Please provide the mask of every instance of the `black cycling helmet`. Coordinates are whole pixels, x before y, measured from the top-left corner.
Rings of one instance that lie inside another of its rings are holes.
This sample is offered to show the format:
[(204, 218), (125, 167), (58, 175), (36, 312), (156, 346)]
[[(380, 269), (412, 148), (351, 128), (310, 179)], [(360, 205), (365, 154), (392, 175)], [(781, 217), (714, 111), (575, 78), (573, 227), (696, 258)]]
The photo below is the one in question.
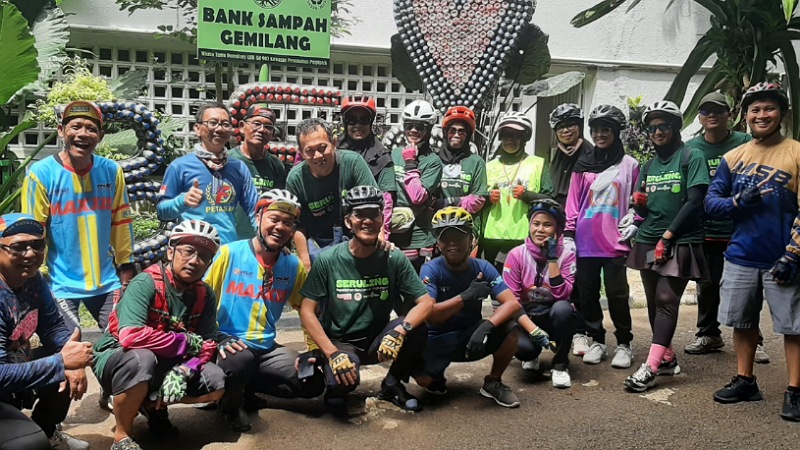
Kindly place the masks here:
[(743, 95), (741, 102), (742, 110), (746, 111), (750, 105), (757, 100), (766, 99), (772, 99), (778, 102), (783, 113), (784, 112), (789, 110), (789, 100), (786, 91), (777, 83), (773, 83), (761, 82), (749, 88)]
[(563, 230), (566, 223), (566, 219), (564, 210), (560, 204), (554, 200), (548, 199), (537, 200), (530, 205), (527, 214), (529, 222), (535, 214), (541, 212), (548, 213), (556, 222), (557, 228), (559, 235)]
[(591, 128), (596, 121), (603, 121), (615, 127), (618, 132), (626, 128), (627, 124), (627, 120), (623, 112), (618, 108), (612, 105), (599, 105), (592, 110), (589, 116), (588, 123)]
[(552, 129), (555, 130), (558, 124), (564, 121), (576, 123), (582, 126), (584, 122), (584, 115), (582, 109), (577, 104), (569, 103), (565, 103), (556, 107), (551, 113), (549, 119), (549, 123)]
[(349, 190), (344, 197), (344, 211), (345, 215), (349, 215), (354, 209), (358, 209), (368, 207), (383, 209), (384, 205), (384, 200), (383, 193), (378, 189), (373, 186), (361, 185), (362, 186), (357, 186)]

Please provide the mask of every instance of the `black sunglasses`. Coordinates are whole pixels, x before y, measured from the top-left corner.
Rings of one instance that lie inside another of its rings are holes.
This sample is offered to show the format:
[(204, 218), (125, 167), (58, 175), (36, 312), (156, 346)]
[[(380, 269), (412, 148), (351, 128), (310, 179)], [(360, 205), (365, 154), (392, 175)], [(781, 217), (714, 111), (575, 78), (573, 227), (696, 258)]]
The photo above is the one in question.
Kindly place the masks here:
[(35, 252), (41, 252), (45, 249), (46, 245), (46, 241), (43, 239), (38, 239), (36, 240), (18, 242), (8, 245), (4, 244), (0, 244), (0, 247), (4, 248), (13, 253), (21, 255), (25, 253), (29, 248)]
[(349, 117), (345, 118), (345, 122), (348, 126), (352, 126), (358, 124), (364, 125), (368, 125), (372, 123), (372, 121), (370, 117), (366, 116), (362, 116), (360, 117)]
[(428, 124), (420, 122), (407, 122), (403, 124), (405, 132), (406, 131), (410, 131), (413, 129), (415, 129), (419, 131), (426, 131), (428, 127)]
[(663, 124), (654, 125), (650, 125), (646, 126), (645, 131), (646, 129), (647, 133), (653, 134), (657, 131), (666, 132), (670, 131), (673, 129), (672, 124), (668, 123), (661, 123)]

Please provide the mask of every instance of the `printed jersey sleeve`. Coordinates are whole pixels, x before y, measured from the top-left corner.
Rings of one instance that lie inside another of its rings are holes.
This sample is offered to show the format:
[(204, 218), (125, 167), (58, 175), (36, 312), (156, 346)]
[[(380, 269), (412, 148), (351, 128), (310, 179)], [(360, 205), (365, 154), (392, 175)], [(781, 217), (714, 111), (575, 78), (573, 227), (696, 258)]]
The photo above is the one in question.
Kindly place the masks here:
[(168, 166), (164, 176), (157, 205), (157, 213), (160, 220), (173, 220), (178, 218), (184, 211), (188, 209), (184, 202), (185, 192), (182, 192), (182, 181), (178, 164), (172, 164)]
[(0, 384), (1, 388), (0, 392), (4, 395), (23, 392), (31, 389), (42, 388), (55, 383), (59, 383), (65, 379), (63, 359), (59, 353), (24, 363), (10, 363), (6, 349), (8, 345), (7, 337), (13, 332), (7, 328), (11, 323), (10, 318), (5, 317), (5, 312), (0, 312)]
[(723, 157), (708, 190), (704, 201), (705, 211), (708, 215), (716, 219), (725, 219), (732, 218), (737, 208), (733, 205), (733, 200), (731, 196), (732, 190), (732, 175), (728, 163), (727, 158)]
[(150, 350), (157, 356), (172, 358), (185, 356), (187, 349), (186, 336), (182, 333), (178, 333), (166, 331), (160, 331), (148, 325), (148, 313), (150, 305), (155, 297), (155, 284), (148, 273), (140, 273), (131, 281), (124, 294), (122, 299), (115, 308), (119, 322), (119, 342), (125, 350), (141, 348)]
[(483, 279), (490, 281), (492, 298), (495, 298), (503, 292), (509, 289), (502, 276), (493, 265), (482, 259), (478, 259), (480, 270), (483, 274)]
[(574, 232), (576, 229), (576, 225), (582, 203), (585, 190), (583, 187), (584, 175), (580, 172), (572, 173), (565, 207), (566, 221), (565, 231), (569, 231)]
[(239, 201), (240, 205), (247, 214), (253, 226), (256, 227), (255, 214), (255, 207), (258, 200), (259, 194), (256, 188), (253, 180), (244, 162), (238, 161), (239, 163), (241, 177), (243, 181), (243, 191)]
[(518, 300), (519, 299), (524, 289), (524, 284), (522, 279), (521, 266), (522, 268), (521, 253), (515, 248), (508, 253), (503, 270), (503, 278), (504, 282)]
[(299, 310), (301, 304), (304, 296), (300, 293), (302, 289), (305, 284), (308, 274), (306, 271), (305, 266), (301, 263), (297, 263), (297, 275), (294, 288), (293, 288), (287, 303), (295, 310)]
[(556, 300), (569, 300), (574, 288), (576, 265), (576, 255), (574, 247), (570, 247), (564, 246), (559, 259), (559, 266), (562, 282), (558, 283), (551, 279), (551, 283), (550, 288), (553, 295)]
[(21, 197), (22, 209), (22, 213), (31, 215), (46, 227), (50, 217), (50, 202), (45, 185), (38, 175), (36, 168), (34, 166), (24, 179)]
[(37, 335), (39, 335), (43, 347), (47, 353), (53, 353), (60, 352), (71, 336), (71, 330), (68, 329), (57, 307), (52, 292), (40, 273), (37, 281), (39, 284), (39, 297), (41, 304), (39, 311), (39, 322), (37, 328)]
[(426, 262), (421, 268), (420, 273), (420, 277), (422, 282), (426, 289), (428, 294), (435, 300), (437, 300), (438, 294), (438, 281), (436, 271), (432, 262)]
[(116, 266), (134, 263), (133, 252), (133, 235), (132, 216), (128, 197), (127, 188), (122, 168), (118, 166), (116, 176), (116, 190), (113, 203), (111, 237), (111, 245), (114, 250)]
[(225, 276), (228, 271), (230, 263), (230, 249), (228, 245), (223, 245), (215, 256), (211, 265), (207, 271), (204, 281), (208, 284), (212, 291), (213, 291), (218, 302), (218, 306), (221, 306), (223, 289), (224, 289)]

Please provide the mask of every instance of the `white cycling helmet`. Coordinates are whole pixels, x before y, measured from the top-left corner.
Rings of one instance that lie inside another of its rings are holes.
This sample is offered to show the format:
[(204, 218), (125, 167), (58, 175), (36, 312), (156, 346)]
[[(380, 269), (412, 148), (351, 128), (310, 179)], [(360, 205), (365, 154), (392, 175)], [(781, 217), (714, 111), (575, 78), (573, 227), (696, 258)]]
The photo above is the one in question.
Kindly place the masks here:
[(405, 107), (402, 113), (402, 117), (403, 121), (413, 121), (426, 123), (432, 126), (437, 122), (437, 112), (429, 102), (422, 100), (415, 100)]
[(178, 224), (173, 228), (169, 238), (169, 246), (175, 246), (182, 243), (201, 246), (215, 253), (216, 253), (220, 246), (220, 238), (218, 232), (210, 223), (200, 220), (184, 220)]
[(654, 114), (652, 113), (662, 112), (675, 117), (683, 123), (683, 114), (677, 105), (673, 102), (664, 100), (665, 101), (658, 101), (651, 105), (646, 108), (643, 114), (643, 119), (644, 124), (647, 124), (649, 115)]
[(498, 124), (498, 135), (501, 128), (509, 128), (524, 132), (524, 143), (531, 139), (533, 126), (530, 118), (521, 112), (508, 112), (500, 120)]
[(300, 213), (300, 205), (296, 196), (287, 190), (279, 189), (271, 189), (261, 194), (256, 205), (255, 211), (257, 215), (262, 209), (266, 208), (267, 210), (280, 211), (287, 213), (295, 217), (295, 219), (299, 217)]

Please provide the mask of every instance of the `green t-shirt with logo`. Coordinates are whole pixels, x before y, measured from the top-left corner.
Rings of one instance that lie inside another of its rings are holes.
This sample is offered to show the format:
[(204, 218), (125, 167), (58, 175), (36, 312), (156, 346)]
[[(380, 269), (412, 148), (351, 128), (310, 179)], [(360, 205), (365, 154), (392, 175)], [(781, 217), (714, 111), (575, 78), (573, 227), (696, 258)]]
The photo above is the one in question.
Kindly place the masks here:
[[(267, 153), (265, 158), (258, 160), (252, 160), (244, 155), (241, 150), (241, 146), (237, 146), (228, 152), (228, 158), (235, 159), (244, 162), (251, 174), (254, 184), (259, 195), (271, 189), (284, 189), (286, 185), (286, 169), (284, 165), (278, 158), (271, 154)], [(248, 214), (238, 205), (235, 213), (236, 227), (236, 231), (239, 239), (249, 239), (255, 236), (255, 231), (252, 226)]]
[[(405, 174), (405, 163), (402, 157), (402, 148), (397, 148), (392, 153), (396, 184), (397, 200), (394, 207), (410, 207), (414, 211), (415, 220), (410, 230), (402, 233), (392, 233), (391, 240), (400, 249), (418, 249), (431, 247), (437, 242), (432, 233), (431, 221), (433, 214), (429, 201), (422, 205), (413, 205), (406, 194), (404, 182)], [(428, 190), (432, 197), (439, 195), (439, 190), (443, 169), (443, 165), (439, 156), (431, 152), (418, 157), (421, 184)]]
[[(487, 196), (488, 194), (486, 162), (476, 154), (471, 154), (456, 164), (444, 164), (440, 186), (442, 197), (464, 197), (470, 195)], [(481, 227), (481, 217), (479, 213), (473, 214), (475, 224), (474, 226), (475, 232), (479, 234)]]
[(416, 300), (427, 294), (426, 289), (407, 257), (399, 249), (388, 252), (377, 250), (367, 258), (355, 258), (350, 251), (348, 242), (344, 242), (321, 254), (314, 263), (301, 292), (303, 296), (319, 303), (321, 322), (328, 338), (342, 340), (356, 337), (373, 336), (380, 332), (390, 320), (390, 314), (393, 310), (402, 316), (415, 304)]
[[(743, 144), (752, 140), (752, 135), (740, 132), (732, 131), (727, 139), (721, 143), (713, 144), (707, 142), (702, 134), (688, 141), (686, 145), (699, 150), (703, 152), (707, 162), (709, 171), (709, 178), (713, 178), (724, 154)], [(713, 239), (730, 239), (734, 230), (733, 220), (716, 220), (707, 218), (704, 224), (705, 237)]]
[[(317, 178), (312, 175), (307, 160), (292, 168), (287, 177), (286, 188), (297, 196), (301, 205), (300, 226), (305, 229), (305, 233), (307, 237), (329, 239), (333, 238), (333, 226), (343, 227), (341, 211), (341, 200), (345, 192), (354, 187), (364, 185), (378, 187), (366, 163), (358, 153), (347, 150), (336, 150), (337, 163), (332, 172), (327, 177)], [(339, 219), (337, 224), (337, 215)]]
[[(654, 157), (646, 173), (646, 191), (648, 195), (648, 200), (647, 204), (648, 214), (638, 232), (636, 241), (648, 244), (656, 244), (664, 233), (669, 227), (683, 205), (686, 197), (686, 190), (695, 186), (710, 185), (710, 180), (705, 158), (702, 152), (684, 145), (680, 148), (666, 161), (662, 161), (660, 157)], [(702, 243), (704, 239), (703, 227), (699, 220), (697, 225), (675, 241), (679, 244), (696, 243)], [(688, 160), (687, 174), (682, 173), (681, 163), (683, 151), (690, 152)], [(646, 172), (642, 170), (637, 181), (637, 186), (641, 185), (642, 178)]]

